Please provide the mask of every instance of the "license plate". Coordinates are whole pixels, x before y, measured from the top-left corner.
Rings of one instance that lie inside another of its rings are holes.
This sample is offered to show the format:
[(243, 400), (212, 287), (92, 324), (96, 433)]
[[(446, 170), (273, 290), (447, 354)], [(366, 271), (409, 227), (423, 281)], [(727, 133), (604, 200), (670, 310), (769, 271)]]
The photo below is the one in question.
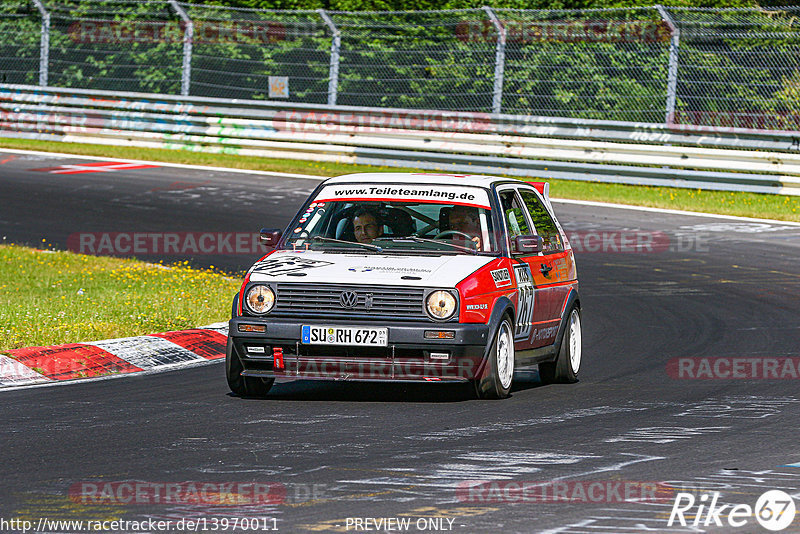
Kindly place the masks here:
[(354, 327), (332, 326), (322, 326), (302, 325), (302, 331), (301, 342), (304, 344), (321, 345), (348, 345), (371, 346), (387, 346), (388, 332), (388, 328), (374, 328)]

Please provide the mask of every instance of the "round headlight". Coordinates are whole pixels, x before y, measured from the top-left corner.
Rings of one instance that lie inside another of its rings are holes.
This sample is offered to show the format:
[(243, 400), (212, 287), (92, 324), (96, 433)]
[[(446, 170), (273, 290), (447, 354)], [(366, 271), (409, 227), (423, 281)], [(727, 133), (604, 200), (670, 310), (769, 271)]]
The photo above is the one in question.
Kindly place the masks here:
[(275, 303), (275, 295), (272, 289), (264, 285), (254, 285), (246, 292), (245, 300), (248, 309), (254, 313), (259, 314), (264, 314), (269, 312), (273, 307)]
[(428, 296), (426, 304), (427, 310), (430, 316), (438, 320), (444, 320), (450, 318), (455, 312), (457, 303), (455, 297), (448, 291), (439, 290), (433, 292)]

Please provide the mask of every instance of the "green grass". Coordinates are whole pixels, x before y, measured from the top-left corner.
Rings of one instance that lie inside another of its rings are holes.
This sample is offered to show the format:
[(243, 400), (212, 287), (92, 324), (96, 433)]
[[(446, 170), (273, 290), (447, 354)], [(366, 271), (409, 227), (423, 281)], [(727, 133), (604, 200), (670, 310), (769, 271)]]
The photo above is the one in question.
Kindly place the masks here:
[[(800, 221), (800, 197), (763, 194), (727, 192), (662, 187), (636, 186), (560, 180), (550, 180), (552, 197), (606, 202), (760, 218), (767, 218), (791, 221)], [(57, 152), (115, 158), (148, 160), (175, 163), (213, 166), (326, 176), (332, 176), (355, 172), (420, 172), (420, 169), (409, 168), (377, 167), (284, 159), (275, 159), (223, 154), (208, 154), (183, 150), (150, 149), (131, 147), (116, 147), (70, 143), (0, 138), (0, 147)]]
[(0, 245), (0, 351), (30, 346), (60, 344), (123, 337), (190, 328), (229, 319), (231, 296), (239, 289), (240, 282), (212, 269), (204, 270), (194, 269), (185, 264), (167, 266), (150, 264), (135, 260), (81, 255), (69, 252), (39, 250), (13, 245)]

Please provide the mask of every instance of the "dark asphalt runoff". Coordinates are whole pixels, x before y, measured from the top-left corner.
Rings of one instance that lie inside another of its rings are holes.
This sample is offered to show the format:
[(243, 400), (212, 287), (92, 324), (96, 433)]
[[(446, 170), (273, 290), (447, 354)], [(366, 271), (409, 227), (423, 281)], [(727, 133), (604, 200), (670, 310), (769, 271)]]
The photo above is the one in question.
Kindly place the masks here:
[[(106, 523), (109, 532), (159, 532), (158, 520), (171, 532), (405, 532), (514, 533), (769, 532), (754, 514), (788, 508), (765, 491), (783, 490), (800, 506), (800, 226), (557, 203), (554, 208), (575, 246), (583, 308), (584, 357), (579, 384), (541, 386), (535, 371), (520, 372), (511, 398), (500, 401), (475, 401), (463, 387), (297, 381), (277, 384), (266, 400), (240, 399), (229, 394), (222, 364), (149, 375), (0, 392), (0, 530), (13, 531), (28, 522), (50, 532), (85, 532), (91, 521), (130, 521), (143, 523)], [(0, 153), (0, 237), (8, 242), (36, 244), (43, 240), (66, 249), (71, 235), (92, 232), (254, 232), (263, 226), (284, 227), (317, 181), (164, 167), (62, 175), (40, 170), (89, 160)], [(193, 254), (192, 262), (246, 270), (255, 254)], [(744, 516), (728, 517), (733, 505), (748, 505)], [(800, 532), (799, 514), (783, 532)], [(84, 521), (83, 525), (53, 525), (54, 520)], [(189, 259), (166, 254), (156, 259)]]

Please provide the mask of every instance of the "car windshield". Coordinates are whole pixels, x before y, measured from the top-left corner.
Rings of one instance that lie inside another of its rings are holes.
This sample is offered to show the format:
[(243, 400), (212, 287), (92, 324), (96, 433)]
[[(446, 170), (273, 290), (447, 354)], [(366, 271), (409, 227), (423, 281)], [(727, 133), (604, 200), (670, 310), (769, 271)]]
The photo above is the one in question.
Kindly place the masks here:
[[(353, 250), (391, 253), (470, 254), (497, 254), (497, 248), (486, 191), (475, 187), (446, 186), (431, 186), (421, 189), (403, 189), (411, 186), (386, 186), (344, 190), (326, 186), (314, 200), (305, 206), (297, 225), (289, 231), (283, 247), (288, 249), (333, 250)], [(383, 190), (395, 193), (391, 195), (382, 194)]]

